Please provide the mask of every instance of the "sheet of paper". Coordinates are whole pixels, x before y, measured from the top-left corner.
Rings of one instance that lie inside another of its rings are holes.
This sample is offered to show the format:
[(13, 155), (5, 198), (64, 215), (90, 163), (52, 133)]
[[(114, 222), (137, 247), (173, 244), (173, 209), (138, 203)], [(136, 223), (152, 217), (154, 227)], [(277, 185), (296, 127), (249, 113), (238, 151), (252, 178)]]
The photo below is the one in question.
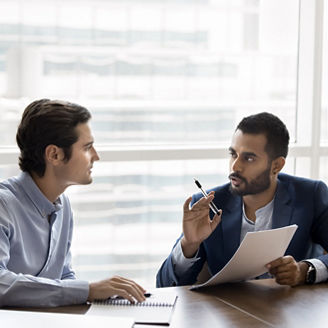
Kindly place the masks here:
[(194, 285), (189, 289), (196, 289), (202, 287), (214, 285), (222, 283), (249, 280), (267, 272), (265, 265), (270, 262), (284, 255), (285, 252), (298, 226), (294, 224), (289, 226), (264, 231), (248, 232), (230, 261), (224, 266), (224, 268), (206, 282), (198, 285)]
[(89, 317), (85, 315), (55, 313), (33, 312), (24, 311), (4, 310), (0, 310), (0, 321), (2, 327), (13, 327), (36, 328), (73, 328), (71, 327), (86, 328), (95, 327), (100, 328), (104, 327), (105, 328), (117, 327), (124, 328), (132, 328), (134, 324), (133, 318), (115, 317), (98, 317), (100, 316)]

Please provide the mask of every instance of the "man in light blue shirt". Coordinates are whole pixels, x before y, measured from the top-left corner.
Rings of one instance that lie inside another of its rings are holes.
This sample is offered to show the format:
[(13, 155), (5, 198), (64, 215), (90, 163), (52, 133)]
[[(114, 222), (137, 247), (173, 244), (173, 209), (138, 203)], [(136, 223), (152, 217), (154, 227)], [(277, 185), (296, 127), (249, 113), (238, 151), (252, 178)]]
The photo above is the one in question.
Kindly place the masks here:
[(69, 185), (88, 184), (92, 182), (91, 172), (94, 161), (100, 160), (93, 144), (93, 137), (88, 122), (92, 116), (86, 108), (72, 103), (43, 99), (31, 103), (24, 111), (16, 136), (20, 152), (19, 164), (22, 172), (19, 176), (10, 178), (0, 183), (0, 306), (57, 306), (83, 303), (97, 299), (105, 299), (116, 294), (132, 301), (144, 301), (144, 289), (136, 283), (128, 279), (117, 276), (97, 282), (90, 283), (76, 279), (75, 274), (71, 267), (71, 247), (73, 224), (73, 218), (69, 200), (63, 193)]

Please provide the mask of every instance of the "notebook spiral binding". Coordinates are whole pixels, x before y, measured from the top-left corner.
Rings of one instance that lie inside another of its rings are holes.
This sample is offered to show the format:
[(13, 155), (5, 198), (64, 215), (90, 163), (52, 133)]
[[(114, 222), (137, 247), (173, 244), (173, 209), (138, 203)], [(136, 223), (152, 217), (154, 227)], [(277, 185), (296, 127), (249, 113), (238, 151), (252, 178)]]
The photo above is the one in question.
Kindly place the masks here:
[(98, 300), (94, 302), (95, 304), (100, 305), (109, 305), (128, 306), (147, 307), (172, 307), (173, 305), (168, 303), (162, 302), (153, 302), (149, 301), (133, 303), (125, 299), (110, 299), (106, 300)]

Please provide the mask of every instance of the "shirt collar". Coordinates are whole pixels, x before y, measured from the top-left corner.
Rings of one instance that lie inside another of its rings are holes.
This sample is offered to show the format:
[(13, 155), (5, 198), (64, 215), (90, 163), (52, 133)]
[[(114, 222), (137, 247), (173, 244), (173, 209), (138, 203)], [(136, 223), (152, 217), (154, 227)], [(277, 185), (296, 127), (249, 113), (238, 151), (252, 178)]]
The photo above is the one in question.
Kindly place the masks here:
[(46, 218), (53, 213), (59, 211), (62, 207), (62, 203), (60, 197), (53, 203), (48, 200), (38, 187), (28, 172), (21, 172), (18, 177), (18, 181), (19, 181), (27, 196), (32, 202), (39, 212), (42, 217)]
[[(255, 216), (257, 217), (261, 215), (266, 215), (267, 213), (271, 213), (273, 212), (274, 202), (275, 196), (269, 203), (264, 206), (260, 208), (255, 211)], [(243, 206), (242, 208), (243, 212), (243, 216), (244, 218), (248, 223), (255, 224), (255, 223), (247, 218), (245, 210), (245, 205), (243, 201)]]

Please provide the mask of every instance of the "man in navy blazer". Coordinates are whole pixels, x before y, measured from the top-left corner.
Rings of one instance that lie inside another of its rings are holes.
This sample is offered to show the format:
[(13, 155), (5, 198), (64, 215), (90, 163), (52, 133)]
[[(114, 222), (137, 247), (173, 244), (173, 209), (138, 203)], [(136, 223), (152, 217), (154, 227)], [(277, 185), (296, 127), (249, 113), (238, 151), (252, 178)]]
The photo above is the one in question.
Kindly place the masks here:
[[(157, 274), (157, 287), (194, 284), (206, 261), (209, 271), (213, 275), (220, 271), (232, 257), (247, 232), (272, 229), (297, 224), (298, 228), (284, 256), (267, 264), (268, 271), (279, 284), (292, 286), (322, 282), (328, 280), (328, 255), (324, 255), (324, 249), (328, 249), (328, 188), (323, 182), (287, 175), (280, 172), (284, 165), (288, 153), (289, 133), (283, 122), (277, 117), (269, 113), (261, 113), (244, 118), (238, 125), (233, 136), (230, 148), (230, 183), (211, 189), (207, 199), (200, 194), (189, 197), (184, 204), (183, 225), (183, 232)], [(212, 200), (220, 210), (215, 216), (209, 209), (209, 204)], [(259, 277), (265, 278), (268, 274)]]

